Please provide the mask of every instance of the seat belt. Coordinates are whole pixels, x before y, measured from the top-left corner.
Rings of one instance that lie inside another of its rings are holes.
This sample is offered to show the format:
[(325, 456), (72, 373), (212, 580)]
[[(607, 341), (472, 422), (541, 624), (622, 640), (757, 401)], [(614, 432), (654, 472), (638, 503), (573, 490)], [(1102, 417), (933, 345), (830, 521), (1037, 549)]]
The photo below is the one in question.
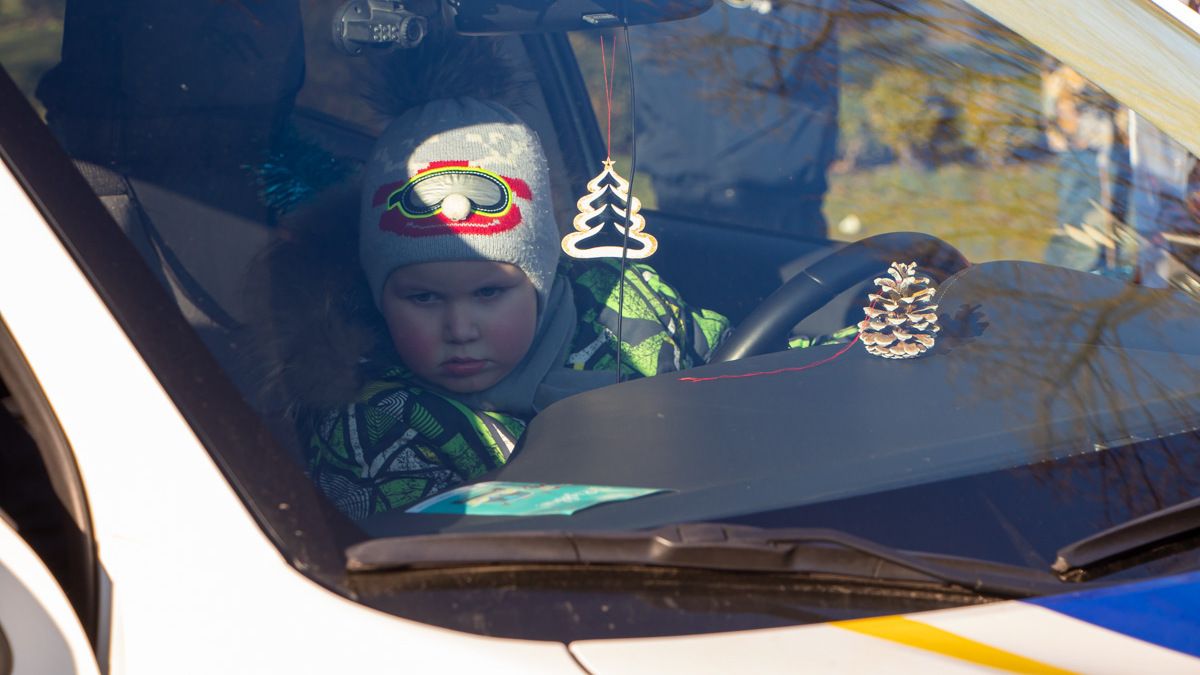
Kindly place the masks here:
[(210, 323), (227, 331), (235, 331), (241, 329), (241, 323), (226, 311), (221, 305), (188, 270), (145, 213), (130, 182), (121, 174), (106, 167), (76, 159), (75, 165), (122, 230), (130, 239), (160, 282)]

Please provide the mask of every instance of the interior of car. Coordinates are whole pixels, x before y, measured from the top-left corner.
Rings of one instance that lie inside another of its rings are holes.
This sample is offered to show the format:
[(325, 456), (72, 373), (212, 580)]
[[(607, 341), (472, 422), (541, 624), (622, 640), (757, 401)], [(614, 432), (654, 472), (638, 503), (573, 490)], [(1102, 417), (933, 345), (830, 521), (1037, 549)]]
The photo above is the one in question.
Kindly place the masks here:
[[(537, 13), (522, 3), (307, 1), (161, 3), (152, 0), (46, 3), (62, 47), (17, 82), (109, 214), (256, 415), (301, 466), (304, 446), (293, 421), (296, 399), (340, 401), (353, 382), (296, 376), (296, 358), (326, 358), (352, 371), (354, 354), (296, 353), (282, 335), (327, 331), (331, 311), (362, 327), (351, 341), (379, 342), (381, 325), (355, 256), (360, 171), (390, 118), (372, 103), (390, 70), (423, 63), (446, 44), (485, 43), (525, 80), (511, 105), (542, 141), (550, 168), (557, 222), (567, 234), (588, 182), (611, 156), (639, 196), (658, 251), (647, 262), (689, 301), (728, 317), (735, 331), (704, 367), (589, 391), (555, 404), (533, 420), (510, 461), (485, 480), (646, 488), (654, 494), (572, 514), (523, 518), (390, 512), (348, 528), (347, 538), (534, 530), (631, 530), (684, 522), (834, 526), (911, 548), (1047, 568), (1059, 543), (1200, 493), (1194, 470), (1151, 476), (1134, 464), (1194, 464), (1197, 360), (1193, 262), (1181, 248), (1170, 252), (1174, 269), (1155, 285), (1136, 257), (1150, 247), (1128, 150), (1126, 110), (1097, 86), (1080, 84), (1068, 102), (1066, 67), (961, 1), (828, 0), (637, 3), (637, 10), (586, 1), (550, 3)], [(871, 317), (890, 263), (912, 263), (937, 291), (938, 345), (919, 359), (882, 359), (856, 345), (858, 330), (823, 339)], [(1053, 147), (1068, 104), (1104, 131), (1068, 150)], [(1, 416), (7, 445), (27, 447), (19, 415)], [(451, 62), (451, 67), (484, 78), (495, 63)], [(1126, 490), (1093, 490), (1116, 465)], [(790, 340), (806, 336), (806, 349), (785, 349)], [(1045, 516), (1069, 505), (1074, 516)]]

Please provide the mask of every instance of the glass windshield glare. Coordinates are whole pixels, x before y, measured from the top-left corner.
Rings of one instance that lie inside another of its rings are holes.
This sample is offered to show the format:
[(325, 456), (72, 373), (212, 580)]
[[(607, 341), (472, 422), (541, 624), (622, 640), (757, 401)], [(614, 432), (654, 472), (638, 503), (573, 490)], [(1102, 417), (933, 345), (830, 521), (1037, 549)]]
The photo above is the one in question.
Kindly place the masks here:
[(1200, 496), (1197, 264), (1200, 247), (1200, 173), (1194, 156), (1101, 86), (960, 1), (950, 0), (720, 0), (696, 18), (619, 30), (481, 38), (456, 36), (429, 11), (430, 35), (419, 45), (349, 54), (328, 35), (335, 3), (300, 1), (164, 3), (21, 0), (0, 5), (0, 61), (242, 394), (332, 504), (373, 536), (524, 530), (632, 530), (686, 522), (838, 528), (896, 546), (1048, 569), (1057, 546), (1142, 514)]

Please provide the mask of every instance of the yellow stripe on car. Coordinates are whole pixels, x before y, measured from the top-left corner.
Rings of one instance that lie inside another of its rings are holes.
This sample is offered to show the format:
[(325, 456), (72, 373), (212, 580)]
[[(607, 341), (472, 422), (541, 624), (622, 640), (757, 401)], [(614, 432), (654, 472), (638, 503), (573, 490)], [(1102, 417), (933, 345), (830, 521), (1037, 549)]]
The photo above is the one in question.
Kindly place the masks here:
[(889, 616), (836, 622), (829, 624), (843, 629), (929, 651), (988, 667), (1019, 673), (1066, 675), (1072, 672), (987, 645), (933, 626), (901, 616)]

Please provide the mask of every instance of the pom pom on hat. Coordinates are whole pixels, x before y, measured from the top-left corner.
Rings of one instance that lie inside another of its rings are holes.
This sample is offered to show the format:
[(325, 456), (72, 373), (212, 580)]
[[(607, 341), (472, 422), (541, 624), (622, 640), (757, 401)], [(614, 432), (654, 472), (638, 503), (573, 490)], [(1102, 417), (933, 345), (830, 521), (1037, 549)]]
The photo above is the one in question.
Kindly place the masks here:
[(495, 38), (432, 34), (416, 49), (390, 51), (372, 58), (372, 71), (365, 97), (379, 113), (395, 119), (409, 111), (435, 100), (467, 97), (494, 102), (511, 109), (517, 108), (526, 98), (527, 89), (532, 83), (532, 79), (516, 70), (503, 52), (500, 44)]
[(444, 198), (442, 202), (442, 212), (446, 217), (452, 221), (459, 222), (467, 219), (470, 214), (472, 205), (469, 199), (465, 196), (459, 193), (451, 193)]

